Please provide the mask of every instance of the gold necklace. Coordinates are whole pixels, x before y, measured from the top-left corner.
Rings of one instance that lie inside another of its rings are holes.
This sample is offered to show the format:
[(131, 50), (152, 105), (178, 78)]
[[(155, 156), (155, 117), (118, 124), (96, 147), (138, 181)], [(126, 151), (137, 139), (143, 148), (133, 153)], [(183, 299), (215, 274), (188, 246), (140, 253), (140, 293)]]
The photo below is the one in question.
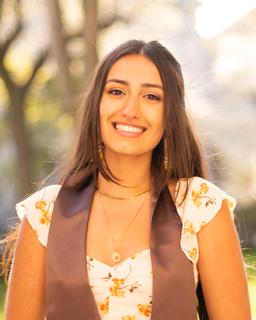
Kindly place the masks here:
[(118, 248), (119, 248), (123, 239), (129, 228), (137, 216), (140, 211), (146, 200), (148, 195), (145, 198), (140, 207), (138, 211), (135, 215), (134, 217), (128, 226), (121, 239), (118, 246), (116, 247), (111, 230), (107, 217), (104, 206), (102, 198), (102, 196), (100, 193), (100, 197), (104, 213), (108, 226), (111, 236), (114, 247), (115, 248), (112, 254), (112, 260), (116, 263), (120, 261), (121, 260), (121, 256), (119, 252), (118, 253)]
[(97, 190), (103, 195), (109, 198), (117, 200), (130, 200), (135, 199), (144, 195), (150, 191), (151, 189), (148, 190), (138, 195), (125, 198), (121, 198), (112, 196), (99, 189), (100, 188), (95, 187), (96, 189)]

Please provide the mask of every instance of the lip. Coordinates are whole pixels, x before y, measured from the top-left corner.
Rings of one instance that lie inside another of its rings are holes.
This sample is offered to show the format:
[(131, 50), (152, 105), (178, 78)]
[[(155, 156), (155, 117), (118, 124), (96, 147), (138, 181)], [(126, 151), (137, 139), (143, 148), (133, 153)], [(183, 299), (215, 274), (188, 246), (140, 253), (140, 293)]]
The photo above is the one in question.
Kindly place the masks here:
[[(131, 123), (117, 121), (112, 123), (112, 126), (114, 130), (118, 135), (129, 138), (137, 138), (141, 136), (147, 129), (144, 127), (143, 126)], [(126, 132), (118, 130), (115, 128), (115, 124), (125, 125), (130, 126), (141, 129), (143, 129), (143, 131), (138, 133), (136, 132)]]

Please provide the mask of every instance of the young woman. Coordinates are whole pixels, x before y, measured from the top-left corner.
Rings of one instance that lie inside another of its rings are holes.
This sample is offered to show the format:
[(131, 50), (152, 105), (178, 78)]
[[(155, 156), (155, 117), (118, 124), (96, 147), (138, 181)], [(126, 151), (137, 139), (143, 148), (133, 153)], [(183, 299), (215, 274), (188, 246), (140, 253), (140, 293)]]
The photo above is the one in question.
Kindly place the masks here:
[(201, 148), (189, 121), (184, 99), (184, 85), (180, 65), (166, 48), (155, 41), (149, 42), (131, 40), (121, 45), (106, 56), (99, 64), (80, 115), (76, 147), (58, 185), (50, 185), (17, 204), (17, 213), (22, 220), (16, 245), (8, 291), (5, 316), (6, 320), (33, 319), (62, 320), (79, 319), (130, 320), (148, 319), (157, 320), (176, 319), (197, 320), (197, 292), (200, 318), (215, 320), (247, 320), (251, 319), (246, 277), (238, 238), (232, 217), (235, 200), (207, 180)]

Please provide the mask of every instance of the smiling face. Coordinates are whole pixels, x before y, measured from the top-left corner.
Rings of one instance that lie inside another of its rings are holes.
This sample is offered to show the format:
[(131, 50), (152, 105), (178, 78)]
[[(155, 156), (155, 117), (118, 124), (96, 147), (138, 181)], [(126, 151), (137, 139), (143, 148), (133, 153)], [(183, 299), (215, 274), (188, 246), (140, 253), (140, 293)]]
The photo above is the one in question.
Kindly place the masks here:
[(111, 68), (107, 77), (106, 84), (102, 96), (100, 106), (100, 126), (101, 134), (105, 147), (105, 156), (114, 153), (130, 155), (140, 155), (147, 154), (151, 157), (154, 149), (160, 141), (163, 134), (163, 107), (164, 95), (162, 87), (162, 82), (158, 71), (155, 65), (147, 58), (141, 55), (131, 54), (123, 57), (116, 61)]

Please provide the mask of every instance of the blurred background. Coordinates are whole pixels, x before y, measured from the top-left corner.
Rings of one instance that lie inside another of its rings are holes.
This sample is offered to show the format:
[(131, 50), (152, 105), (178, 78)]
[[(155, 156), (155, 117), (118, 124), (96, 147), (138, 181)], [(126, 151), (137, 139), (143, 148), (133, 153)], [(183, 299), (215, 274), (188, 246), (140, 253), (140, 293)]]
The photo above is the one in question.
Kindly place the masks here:
[[(50, 173), (62, 157), (72, 141), (72, 136), (75, 123), (74, 117), (95, 65), (102, 57), (119, 44), (129, 39), (158, 40), (170, 50), (181, 64), (186, 84), (187, 102), (193, 115), (196, 128), (204, 147), (209, 167), (209, 179), (237, 199), (236, 222), (244, 254), (245, 262), (252, 266), (255, 262), (256, 250), (256, 66), (256, 0), (63, 0), (0, 0), (0, 233), (3, 235), (15, 214), (15, 204), (27, 194), (33, 192), (33, 187)], [(256, 273), (249, 267), (249, 283), (253, 314), (256, 320)], [(0, 318), (3, 319), (3, 298), (6, 286), (0, 281)]]

